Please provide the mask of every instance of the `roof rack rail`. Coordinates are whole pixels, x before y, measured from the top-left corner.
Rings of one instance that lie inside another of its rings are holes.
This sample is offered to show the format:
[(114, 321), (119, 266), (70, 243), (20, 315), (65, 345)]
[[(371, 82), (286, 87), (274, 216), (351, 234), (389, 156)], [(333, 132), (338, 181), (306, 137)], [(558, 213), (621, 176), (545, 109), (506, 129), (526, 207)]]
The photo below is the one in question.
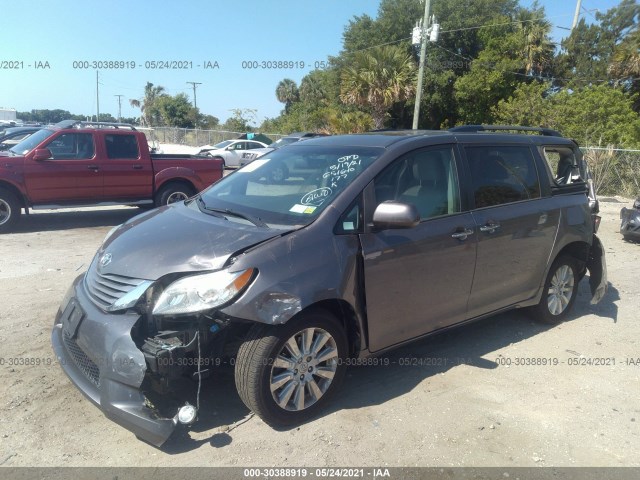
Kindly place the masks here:
[(118, 129), (122, 128), (124, 129), (137, 130), (133, 125), (125, 123), (111, 122), (98, 122), (88, 121), (68, 120), (64, 120), (55, 124), (55, 126), (59, 128), (109, 128)]
[(544, 136), (562, 137), (561, 133), (555, 130), (549, 128), (539, 127), (513, 126), (511, 125), (464, 125), (461, 126), (450, 128), (449, 131), (454, 132), (472, 133), (481, 132), (504, 131), (513, 131), (536, 132)]

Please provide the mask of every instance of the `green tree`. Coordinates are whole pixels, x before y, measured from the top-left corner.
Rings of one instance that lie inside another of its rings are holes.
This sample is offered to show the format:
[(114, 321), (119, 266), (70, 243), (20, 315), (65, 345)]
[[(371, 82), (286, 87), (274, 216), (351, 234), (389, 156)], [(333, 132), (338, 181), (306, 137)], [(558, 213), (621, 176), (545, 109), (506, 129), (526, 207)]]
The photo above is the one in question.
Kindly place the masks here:
[(154, 101), (154, 108), (156, 108), (161, 118), (164, 125), (182, 128), (194, 128), (197, 115), (197, 111), (193, 108), (187, 94), (181, 93), (174, 96), (162, 95)]
[(141, 122), (143, 126), (152, 126), (160, 124), (161, 115), (155, 104), (158, 100), (164, 96), (166, 96), (164, 87), (160, 86), (155, 86), (150, 81), (145, 86), (143, 99), (130, 99), (129, 102), (132, 107), (139, 108), (141, 111)]
[(574, 90), (565, 89), (556, 93), (550, 93), (550, 84), (534, 84), (529, 85), (521, 84), (509, 99), (501, 101), (494, 110), (496, 120), (501, 123), (535, 126), (545, 126), (559, 130), (564, 135), (576, 139), (581, 145), (613, 145), (623, 148), (637, 148), (640, 144), (640, 119), (633, 109), (633, 97), (619, 88), (614, 88), (606, 84), (585, 87)]
[(232, 114), (221, 127), (225, 130), (236, 132), (250, 132), (255, 131), (251, 123), (255, 123), (256, 115), (256, 109), (243, 109), (238, 108), (230, 110)]
[(299, 93), (298, 88), (294, 80), (288, 79), (284, 79), (277, 84), (276, 91), (276, 97), (280, 102), (285, 104), (285, 113), (287, 113), (294, 102), (298, 101), (299, 97)]
[(373, 118), (375, 128), (379, 129), (384, 127), (384, 123), (388, 110), (397, 102), (404, 102), (415, 93), (416, 73), (415, 64), (405, 50), (396, 46), (381, 46), (353, 54), (352, 63), (342, 71), (341, 77), (342, 81), (340, 98), (344, 103), (369, 108)]
[(518, 31), (521, 37), (522, 45), (522, 55), (524, 62), (524, 72), (529, 75), (540, 76), (550, 67), (555, 49), (550, 37), (551, 29), (551, 24), (545, 17), (544, 9), (539, 7), (535, 2), (533, 8), (529, 9), (523, 8), (519, 9), (517, 17), (518, 25)]
[(498, 29), (481, 32), (481, 37), (485, 37), (484, 42), (486, 46), (472, 63), (470, 71), (455, 80), (455, 92), (458, 111), (458, 122), (475, 124), (492, 123), (493, 118), (492, 107), (502, 99), (510, 96), (516, 88), (524, 79), (524, 67), (521, 56), (522, 48), (522, 37), (509, 26), (505, 26)]

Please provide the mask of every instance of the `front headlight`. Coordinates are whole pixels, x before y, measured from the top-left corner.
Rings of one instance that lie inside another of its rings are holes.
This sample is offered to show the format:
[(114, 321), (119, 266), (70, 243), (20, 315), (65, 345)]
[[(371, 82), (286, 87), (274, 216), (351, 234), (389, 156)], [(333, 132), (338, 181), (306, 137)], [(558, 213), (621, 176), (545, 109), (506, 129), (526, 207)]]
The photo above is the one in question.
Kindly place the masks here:
[(206, 274), (193, 275), (182, 278), (170, 284), (161, 294), (153, 310), (153, 315), (176, 315), (200, 312), (212, 309), (229, 301), (239, 294), (251, 281), (254, 277), (255, 268), (234, 272), (224, 270)]

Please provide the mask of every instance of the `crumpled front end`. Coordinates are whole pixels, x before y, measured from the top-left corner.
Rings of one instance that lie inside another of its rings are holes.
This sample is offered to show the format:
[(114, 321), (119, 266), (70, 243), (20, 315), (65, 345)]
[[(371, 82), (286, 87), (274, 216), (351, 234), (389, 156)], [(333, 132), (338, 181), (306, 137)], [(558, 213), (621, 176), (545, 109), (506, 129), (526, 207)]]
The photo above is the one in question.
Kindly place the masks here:
[(620, 215), (621, 222), (620, 231), (624, 238), (640, 240), (640, 198), (634, 205), (638, 204), (639, 208), (634, 208), (630, 209), (626, 208), (622, 208)]
[(65, 372), (80, 391), (104, 412), (107, 417), (131, 431), (138, 437), (156, 446), (162, 445), (169, 437), (178, 423), (177, 418), (163, 418), (150, 406), (141, 389), (147, 368), (145, 357), (132, 338), (132, 331), (141, 316), (130, 311), (116, 315), (106, 313), (91, 301), (86, 288), (83, 274), (74, 281), (57, 313), (52, 334), (52, 345), (59, 362)]

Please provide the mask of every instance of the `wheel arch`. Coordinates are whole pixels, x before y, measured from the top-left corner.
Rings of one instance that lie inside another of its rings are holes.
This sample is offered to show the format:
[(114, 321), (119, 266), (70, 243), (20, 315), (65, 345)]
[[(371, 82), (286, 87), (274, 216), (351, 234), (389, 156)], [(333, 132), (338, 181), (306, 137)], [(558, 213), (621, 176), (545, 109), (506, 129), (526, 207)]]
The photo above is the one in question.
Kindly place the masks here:
[(558, 252), (550, 263), (549, 268), (558, 257), (565, 255), (574, 258), (578, 263), (581, 276), (584, 274), (589, 256), (591, 245), (583, 241), (576, 241), (566, 245)]
[(292, 317), (289, 322), (308, 312), (320, 310), (328, 313), (335, 317), (344, 329), (347, 336), (350, 356), (357, 355), (362, 347), (363, 334), (354, 308), (347, 301), (340, 299), (325, 299), (309, 305)]
[(173, 178), (168, 178), (163, 181), (156, 186), (156, 193), (170, 185), (185, 185), (192, 189), (193, 191), (197, 192), (198, 190), (192, 181), (186, 178), (180, 177), (171, 177)]
[(18, 199), (22, 208), (28, 208), (28, 203), (26, 198), (22, 191), (14, 184), (4, 180), (0, 180), (0, 188), (4, 188), (14, 194)]

